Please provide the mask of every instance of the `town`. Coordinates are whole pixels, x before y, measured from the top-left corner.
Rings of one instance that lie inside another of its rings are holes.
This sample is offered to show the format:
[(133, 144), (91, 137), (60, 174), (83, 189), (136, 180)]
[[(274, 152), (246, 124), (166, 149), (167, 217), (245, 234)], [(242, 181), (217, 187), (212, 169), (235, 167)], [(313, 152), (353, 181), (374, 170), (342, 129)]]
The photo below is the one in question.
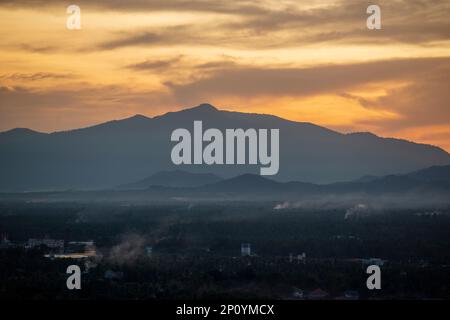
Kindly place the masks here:
[[(201, 298), (235, 299), (240, 298), (299, 300), (345, 300), (395, 298), (429, 299), (436, 297), (450, 297), (450, 292), (441, 284), (449, 281), (450, 256), (439, 249), (450, 245), (446, 229), (450, 226), (449, 211), (440, 209), (439, 214), (428, 214), (429, 210), (397, 210), (371, 215), (347, 215), (346, 210), (274, 209), (275, 203), (252, 202), (235, 204), (229, 203), (162, 203), (128, 206), (62, 203), (1, 204), (0, 209), (0, 232), (3, 236), (0, 245), (0, 295), (25, 298), (48, 297), (95, 299), (102, 298), (146, 299)], [(69, 265), (78, 265), (82, 272), (82, 290), (68, 290), (65, 285), (67, 277), (66, 270)], [(366, 268), (374, 264), (382, 268), (382, 290), (368, 290)], [(372, 233), (372, 225), (377, 225), (383, 234)], [(424, 285), (418, 287), (414, 285), (418, 281)], [(32, 225), (23, 223), (25, 217)]]

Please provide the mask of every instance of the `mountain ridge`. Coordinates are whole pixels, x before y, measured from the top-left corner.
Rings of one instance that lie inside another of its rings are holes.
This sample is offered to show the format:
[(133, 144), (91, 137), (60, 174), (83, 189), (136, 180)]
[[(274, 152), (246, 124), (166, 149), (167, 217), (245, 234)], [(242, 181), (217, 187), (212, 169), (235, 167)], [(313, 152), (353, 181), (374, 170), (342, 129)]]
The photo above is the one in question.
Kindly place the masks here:
[[(0, 201), (53, 202), (94, 203), (119, 203), (123, 205), (136, 205), (148, 203), (169, 203), (187, 204), (189, 207), (198, 202), (250, 202), (255, 201), (269, 203), (274, 201), (274, 209), (285, 209), (301, 207), (314, 209), (319, 208), (351, 208), (362, 203), (366, 207), (376, 210), (399, 208), (412, 209), (416, 210), (431, 207), (436, 209), (447, 208), (450, 204), (450, 180), (430, 182), (426, 174), (422, 174), (419, 178), (414, 178), (414, 171), (405, 175), (390, 175), (377, 180), (362, 183), (357, 181), (319, 185), (294, 181), (290, 182), (279, 182), (253, 174), (245, 174), (203, 186), (185, 187), (151, 186), (145, 189), (135, 190), (125, 190), (110, 189), (86, 191), (76, 190), (37, 192), (0, 193)], [(431, 171), (438, 172), (446, 176), (450, 171), (450, 166), (434, 167)], [(427, 167), (424, 172), (429, 172)]]
[[(205, 191), (238, 192), (269, 192), (273, 193), (280, 192), (282, 193), (287, 192), (328, 193), (342, 193), (365, 192), (369, 193), (400, 192), (414, 192), (423, 190), (445, 192), (450, 190), (450, 165), (448, 166), (435, 166), (412, 172), (402, 175), (387, 175), (371, 181), (361, 182), (358, 180), (346, 182), (339, 182), (321, 185), (317, 184), (307, 183), (299, 181), (279, 182), (254, 174), (245, 174), (204, 186), (196, 189)], [(433, 179), (437, 173), (443, 179)]]
[[(438, 187), (444, 186), (450, 188), (450, 165), (446, 166), (434, 166), (405, 174), (401, 175), (388, 175), (379, 177), (366, 181), (357, 180), (345, 182), (338, 182), (320, 185), (299, 181), (280, 182), (255, 174), (251, 174), (247, 173), (226, 179), (210, 174), (217, 181), (213, 182), (206, 182), (202, 185), (198, 184), (191, 184), (191, 186), (178, 184), (174, 185), (154, 184), (146, 186), (150, 187), (186, 188), (193, 188), (190, 190), (198, 190), (219, 192), (221, 191), (230, 192), (255, 191), (296, 190), (300, 189), (304, 190), (308, 188), (313, 191), (321, 189), (325, 191), (336, 191), (340, 188), (345, 191), (347, 186), (352, 186), (353, 191), (364, 190), (361, 187), (397, 184), (397, 188), (401, 191), (403, 186), (431, 186), (436, 182)], [(199, 174), (178, 170), (173, 171), (162, 171), (152, 176), (157, 176), (161, 175), (166, 179), (166, 175), (184, 178), (187, 176), (198, 177), (206, 174)], [(127, 190), (125, 186), (120, 189)]]
[(222, 178), (216, 175), (209, 173), (194, 173), (181, 170), (175, 170), (171, 171), (161, 171), (138, 181), (118, 186), (116, 189), (121, 190), (143, 190), (153, 186), (174, 187), (194, 187), (201, 186), (218, 182), (222, 180)]
[(251, 113), (219, 109), (208, 103), (204, 103), (197, 106), (179, 110), (167, 112), (161, 115), (151, 117), (141, 114), (135, 114), (131, 116), (120, 119), (113, 119), (104, 122), (83, 127), (51, 132), (44, 132), (38, 131), (28, 128), (18, 127), (3, 131), (0, 131), (0, 135), (5, 134), (13, 134), (26, 132), (30, 134), (43, 135), (65, 134), (82, 130), (86, 130), (103, 127), (119, 124), (138, 121), (150, 123), (151, 120), (158, 120), (174, 114), (180, 114), (192, 112), (217, 112), (240, 115), (244, 115), (268, 117), (285, 122), (290, 122), (296, 124), (300, 124), (323, 129), (338, 135), (361, 137), (370, 137), (378, 139), (389, 140), (400, 142), (404, 142), (436, 148), (446, 153), (447, 151), (436, 145), (421, 143), (406, 139), (391, 137), (383, 137), (367, 131), (362, 131), (343, 133), (309, 122), (298, 121), (287, 119), (274, 115), (263, 113)]
[[(19, 139), (14, 138), (20, 131), (13, 131), (12, 135), (0, 134), (0, 191), (25, 191), (83, 189), (102, 189), (125, 184), (164, 170), (192, 170), (189, 166), (176, 166), (171, 163), (170, 152), (174, 144), (170, 140), (171, 132), (178, 127), (192, 130), (193, 121), (202, 120), (204, 129), (215, 128), (222, 130), (230, 128), (280, 129), (280, 173), (270, 178), (280, 181), (294, 180), (318, 183), (353, 180), (365, 175), (401, 174), (434, 165), (450, 165), (450, 155), (439, 147), (365, 134), (344, 134), (306, 122), (297, 122), (266, 114), (255, 114), (220, 110), (209, 104), (203, 105), (154, 117), (138, 115), (120, 120), (111, 121), (84, 128), (47, 134), (31, 134)], [(213, 173), (227, 179), (240, 174), (259, 172), (259, 166), (242, 165), (228, 166), (195, 166), (195, 173)]]

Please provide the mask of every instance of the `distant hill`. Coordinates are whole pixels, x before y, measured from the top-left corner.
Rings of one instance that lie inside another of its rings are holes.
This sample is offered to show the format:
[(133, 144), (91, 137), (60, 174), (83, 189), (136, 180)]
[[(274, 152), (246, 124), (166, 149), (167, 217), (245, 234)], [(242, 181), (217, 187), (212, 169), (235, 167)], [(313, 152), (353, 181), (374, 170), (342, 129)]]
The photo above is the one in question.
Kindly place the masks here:
[(260, 175), (247, 174), (225, 180), (219, 182), (199, 189), (203, 191), (253, 194), (258, 193), (267, 193), (280, 195), (299, 194), (297, 195), (314, 194), (339, 194), (356, 193), (379, 194), (388, 193), (429, 192), (446, 193), (450, 192), (450, 180), (442, 179), (433, 179), (440, 171), (443, 175), (448, 171), (450, 166), (434, 167), (425, 169), (403, 175), (390, 175), (376, 178), (366, 181), (357, 180), (352, 182), (343, 182), (319, 185), (315, 184), (299, 182), (291, 182), (283, 183), (259, 176)]
[(419, 192), (423, 191), (432, 192), (450, 192), (450, 166), (434, 166), (427, 168), (403, 174), (380, 176), (365, 176), (354, 181), (329, 184), (325, 187), (328, 191), (343, 192), (356, 192), (377, 193), (400, 192)]
[(12, 143), (16, 142), (25, 141), (31, 141), (35, 138), (41, 137), (47, 135), (44, 133), (42, 133), (28, 129), (24, 128), (16, 128), (11, 130), (3, 132), (0, 132), (0, 144)]
[(430, 181), (428, 182), (437, 181), (443, 181), (450, 182), (450, 165), (448, 166), (432, 166), (432, 167), (416, 171), (408, 174), (407, 176), (413, 179), (423, 181)]
[[(190, 176), (196, 178), (205, 176), (196, 174), (167, 172), (156, 174), (154, 180), (149, 178), (145, 184), (138, 183), (135, 190), (133, 184), (120, 189), (92, 191), (82, 191), (7, 193), (0, 193), (0, 201), (79, 202), (94, 202), (98, 203), (115, 202), (138, 204), (158, 201), (163, 202), (183, 202), (210, 201), (214, 202), (229, 201), (277, 201), (288, 202), (292, 205), (314, 208), (317, 206), (331, 208), (353, 206), (360, 203), (368, 203), (377, 208), (422, 208), (426, 207), (441, 208), (447, 208), (450, 204), (450, 181), (440, 180), (422, 180), (423, 176), (419, 178), (409, 177), (415, 173), (400, 175), (389, 175), (365, 182), (357, 181), (326, 184), (317, 184), (298, 182), (279, 182), (253, 174), (246, 174), (200, 186), (179, 186), (180, 181), (174, 179), (171, 186), (161, 184), (159, 178), (170, 177)], [(419, 170), (424, 172), (448, 171), (448, 166)]]
[(242, 175), (218, 182), (204, 187), (203, 190), (207, 191), (224, 192), (247, 192), (256, 191), (254, 192), (275, 190), (283, 184), (261, 176), (253, 174), (244, 174)]
[(177, 188), (196, 187), (216, 183), (222, 180), (222, 178), (216, 175), (209, 173), (192, 173), (180, 170), (176, 170), (172, 171), (162, 171), (148, 177), (139, 181), (119, 186), (118, 189), (127, 190), (138, 190), (147, 189), (152, 186), (179, 187)]
[[(16, 129), (0, 134), (0, 191), (36, 191), (78, 189), (86, 190), (112, 188), (163, 171), (183, 170), (192, 171), (192, 166), (174, 166), (169, 155), (174, 144), (170, 140), (171, 132), (178, 127), (192, 130), (193, 120), (202, 120), (204, 129), (211, 128), (225, 129), (230, 128), (280, 129), (280, 169), (278, 174), (269, 178), (280, 182), (296, 180), (317, 183), (329, 183), (337, 181), (349, 181), (365, 175), (380, 176), (405, 173), (436, 165), (450, 165), (450, 154), (437, 147), (397, 139), (383, 138), (367, 133), (342, 134), (310, 123), (290, 121), (271, 115), (221, 111), (207, 103), (196, 107), (151, 118), (139, 115), (127, 119), (111, 121), (87, 128), (47, 134), (24, 129)], [(247, 173), (258, 173), (260, 166), (240, 165), (195, 165), (195, 173), (210, 173), (227, 178)]]
[(379, 180), (384, 180), (388, 178), (393, 179), (397, 178), (398, 179), (404, 179), (408, 178), (412, 180), (420, 181), (433, 182), (450, 182), (450, 166), (433, 166), (431, 167), (415, 171), (402, 175), (390, 175), (389, 177), (383, 176), (364, 176), (352, 182), (371, 182)]
[(317, 191), (320, 187), (317, 185), (311, 183), (295, 182), (278, 182), (266, 177), (254, 174), (244, 174), (229, 179), (223, 180), (217, 183), (205, 186), (199, 190), (211, 192), (226, 192), (235, 193), (239, 192), (246, 193), (260, 193), (265, 192), (269, 193), (280, 192), (290, 192), (294, 191), (311, 192)]

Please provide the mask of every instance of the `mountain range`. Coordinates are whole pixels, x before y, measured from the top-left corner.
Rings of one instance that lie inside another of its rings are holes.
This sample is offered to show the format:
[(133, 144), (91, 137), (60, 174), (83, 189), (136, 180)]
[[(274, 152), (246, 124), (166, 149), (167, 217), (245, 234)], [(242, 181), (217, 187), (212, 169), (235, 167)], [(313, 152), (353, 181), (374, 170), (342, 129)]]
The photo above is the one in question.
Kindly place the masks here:
[[(183, 170), (194, 173), (213, 174), (202, 177), (218, 183), (223, 181), (214, 180), (215, 176), (229, 178), (244, 174), (254, 174), (259, 172), (259, 165), (189, 165), (176, 166), (172, 164), (170, 154), (174, 143), (170, 141), (172, 130), (179, 128), (192, 129), (194, 120), (202, 120), (204, 129), (215, 128), (222, 130), (230, 128), (280, 129), (280, 169), (278, 174), (269, 178), (279, 182), (295, 180), (313, 183), (328, 183), (354, 180), (364, 176), (369, 179), (392, 174), (402, 174), (436, 165), (440, 166), (450, 164), (450, 155), (438, 147), (392, 138), (382, 138), (370, 133), (358, 133), (344, 134), (306, 122), (295, 122), (270, 115), (223, 111), (206, 103), (195, 107), (150, 118), (140, 115), (121, 120), (116, 120), (85, 128), (62, 132), (42, 133), (26, 129), (14, 129), (0, 134), (0, 191), (37, 191), (74, 189), (95, 190), (122, 186), (134, 181), (146, 183), (143, 179), (163, 171)], [(183, 187), (202, 185), (198, 183), (187, 182)]]
[[(120, 203), (126, 206), (160, 202), (167, 203), (195, 203), (199, 202), (232, 203), (239, 203), (243, 201), (282, 202), (279, 206), (285, 208), (286, 204), (311, 208), (320, 207), (334, 208), (349, 207), (362, 203), (369, 204), (374, 208), (407, 208), (411, 209), (428, 208), (447, 208), (450, 204), (450, 166), (436, 166), (402, 175), (391, 175), (380, 177), (374, 177), (369, 181), (362, 181), (358, 179), (354, 181), (325, 184), (315, 184), (295, 181), (287, 182), (280, 182), (254, 174), (245, 174), (230, 178), (222, 179), (213, 175), (198, 174), (185, 172), (178, 170), (161, 172), (140, 181), (110, 189), (91, 191), (82, 191), (72, 190), (53, 192), (36, 192), (0, 193), (0, 201), (16, 201), (58, 203), (62, 202), (99, 203)], [(181, 179), (188, 176), (194, 183), (190, 186), (186, 186), (186, 182)], [(219, 181), (206, 183), (210, 179)], [(198, 185), (202, 180), (207, 184)], [(164, 176), (164, 180), (159, 179)]]
[[(421, 190), (443, 192), (450, 192), (450, 166), (436, 166), (400, 175), (390, 175), (365, 179), (358, 179), (354, 181), (332, 183), (328, 184), (315, 184), (296, 181), (284, 182), (275, 181), (269, 178), (253, 174), (243, 174), (226, 180), (212, 174), (198, 174), (186, 172), (181, 170), (160, 172), (146, 179), (118, 187), (122, 190), (147, 190), (154, 191), (163, 188), (167, 189), (174, 188), (186, 191), (211, 192), (244, 193), (248, 194), (265, 192), (274, 193), (278, 192), (283, 193), (289, 192), (304, 193), (347, 193), (358, 192), (375, 193), (398, 192), (415, 192)], [(184, 178), (188, 178), (191, 182), (187, 183)]]
[(223, 179), (216, 175), (208, 173), (191, 173), (186, 171), (178, 170), (174, 171), (162, 171), (141, 180), (131, 183), (118, 186), (117, 189), (122, 190), (141, 190), (146, 189), (152, 186), (156, 186), (173, 187), (182, 188), (197, 187), (205, 185), (217, 183)]

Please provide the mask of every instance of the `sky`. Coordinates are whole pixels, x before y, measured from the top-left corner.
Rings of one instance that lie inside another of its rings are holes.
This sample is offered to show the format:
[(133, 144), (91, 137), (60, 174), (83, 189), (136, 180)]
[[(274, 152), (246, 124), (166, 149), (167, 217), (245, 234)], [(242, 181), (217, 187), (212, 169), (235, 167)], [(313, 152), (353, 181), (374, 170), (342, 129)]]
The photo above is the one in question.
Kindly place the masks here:
[[(126, 1), (74, 0), (70, 2), (50, 0), (0, 0), (0, 132), (21, 126), (44, 132), (67, 130), (140, 114), (153, 116), (208, 102), (223, 110), (272, 114), (295, 121), (311, 122), (343, 133), (369, 131), (381, 136), (395, 137), (439, 146), (450, 152), (450, 0), (390, 0), (386, 1), (292, 0), (130, 0)], [(368, 30), (366, 9), (371, 3), (381, 7), (381, 30)], [(81, 8), (81, 30), (66, 29), (67, 8), (71, 3)]]

